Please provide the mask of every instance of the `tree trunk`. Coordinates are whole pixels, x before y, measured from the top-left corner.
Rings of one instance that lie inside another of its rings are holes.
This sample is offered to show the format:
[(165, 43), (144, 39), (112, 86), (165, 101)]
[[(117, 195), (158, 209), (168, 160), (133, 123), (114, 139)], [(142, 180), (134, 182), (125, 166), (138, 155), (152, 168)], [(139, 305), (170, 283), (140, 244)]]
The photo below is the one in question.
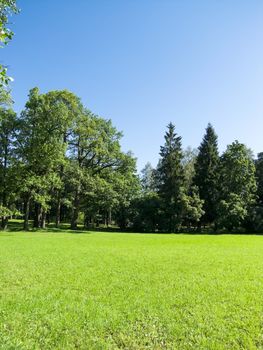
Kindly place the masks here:
[(106, 225), (108, 229), (109, 226), (109, 213), (107, 210), (105, 213)]
[(8, 217), (2, 217), (1, 224), (1, 230), (6, 230), (7, 229), (8, 221)]
[[(8, 153), (8, 138), (7, 136), (5, 140), (4, 155), (4, 160), (3, 185), (2, 203), (3, 207), (7, 208), (7, 190), (6, 186), (7, 176), (7, 171)], [(7, 228), (8, 221), (8, 217), (4, 216), (1, 221), (1, 229), (4, 230)]]
[(46, 213), (47, 212), (43, 211), (41, 219), (41, 228), (45, 229), (46, 227)]
[(24, 224), (23, 226), (24, 230), (28, 231), (29, 229), (29, 213), (30, 205), (30, 201), (29, 197), (27, 197), (24, 203)]
[(40, 228), (41, 226), (42, 210), (41, 205), (37, 203), (36, 202), (35, 207), (34, 220), (33, 227), (36, 228)]
[(80, 190), (78, 189), (75, 194), (73, 209), (72, 213), (71, 224), (71, 228), (72, 230), (76, 230), (77, 228), (77, 223), (79, 212), (79, 208), (80, 196), (79, 194)]
[(111, 208), (109, 208), (108, 215), (108, 225), (111, 226), (112, 224), (112, 215)]
[(84, 228), (89, 228), (90, 226), (90, 217), (86, 212), (84, 215)]
[(61, 197), (59, 192), (58, 195), (56, 206), (56, 214), (55, 227), (58, 228), (59, 224), (60, 226), (61, 210)]
[(46, 214), (46, 221), (49, 226), (50, 222), (50, 213)]
[[(8, 217), (7, 216), (3, 216), (1, 222), (1, 229), (4, 230), (7, 228), (8, 221)], [(3, 207), (7, 208), (7, 197), (5, 189), (4, 188), (2, 203)]]

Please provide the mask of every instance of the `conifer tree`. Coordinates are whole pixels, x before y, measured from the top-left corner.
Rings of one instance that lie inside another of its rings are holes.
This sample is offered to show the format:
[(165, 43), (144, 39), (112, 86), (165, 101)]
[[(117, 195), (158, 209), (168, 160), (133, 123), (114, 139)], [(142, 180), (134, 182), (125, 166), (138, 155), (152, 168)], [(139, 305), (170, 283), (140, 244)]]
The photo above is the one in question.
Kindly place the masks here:
[(207, 223), (211, 223), (215, 220), (216, 216), (216, 206), (218, 198), (218, 180), (219, 172), (218, 174), (219, 157), (217, 140), (217, 136), (214, 129), (210, 123), (209, 123), (206, 129), (206, 132), (202, 141), (198, 149), (199, 151), (196, 161), (195, 166), (195, 175), (193, 181), (194, 185), (198, 187), (199, 191), (200, 198), (204, 201), (204, 214), (202, 218), (202, 222)]
[(161, 199), (164, 218), (164, 225), (169, 232), (177, 231), (180, 227), (183, 220), (184, 206), (184, 200), (186, 193), (184, 171), (182, 163), (182, 158), (183, 156), (181, 142), (181, 137), (175, 133), (175, 126), (171, 123), (169, 123), (167, 131), (165, 135), (165, 142), (164, 146), (161, 146), (160, 153), (161, 158), (157, 169), (158, 185), (158, 190)]
[(261, 152), (260, 154), (259, 152), (257, 159), (255, 163), (256, 167), (256, 171), (257, 187), (257, 191), (258, 201), (260, 205), (263, 205), (263, 152)]

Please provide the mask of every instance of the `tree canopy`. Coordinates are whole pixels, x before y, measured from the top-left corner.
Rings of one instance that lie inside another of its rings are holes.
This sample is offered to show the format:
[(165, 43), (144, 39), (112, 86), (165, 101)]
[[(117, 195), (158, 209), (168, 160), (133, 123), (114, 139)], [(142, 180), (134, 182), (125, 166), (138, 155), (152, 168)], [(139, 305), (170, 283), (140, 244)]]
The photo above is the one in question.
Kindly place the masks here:
[[(12, 31), (9, 27), (9, 19), (12, 14), (14, 14), (18, 13), (18, 9), (15, 0), (0, 0), (0, 48), (3, 48), (3, 46), (7, 45), (10, 40), (11, 40), (13, 36), (13, 32)], [(8, 84), (11, 79), (7, 74), (7, 69), (4, 65), (0, 64), (0, 101), (0, 103), (4, 96), (3, 87), (7, 87)]]

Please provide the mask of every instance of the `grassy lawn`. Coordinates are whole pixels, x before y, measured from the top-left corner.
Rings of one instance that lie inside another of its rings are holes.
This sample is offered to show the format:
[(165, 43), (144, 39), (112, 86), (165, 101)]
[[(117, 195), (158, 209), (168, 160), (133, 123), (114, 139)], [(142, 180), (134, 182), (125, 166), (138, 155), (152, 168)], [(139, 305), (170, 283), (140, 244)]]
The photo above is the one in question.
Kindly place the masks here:
[(186, 235), (156, 235), (148, 234), (35, 232), (36, 233), (9, 232), (0, 234), (0, 349), (8, 350), (15, 349), (166, 349), (263, 349), (263, 237), (257, 236), (220, 235), (216, 236)]

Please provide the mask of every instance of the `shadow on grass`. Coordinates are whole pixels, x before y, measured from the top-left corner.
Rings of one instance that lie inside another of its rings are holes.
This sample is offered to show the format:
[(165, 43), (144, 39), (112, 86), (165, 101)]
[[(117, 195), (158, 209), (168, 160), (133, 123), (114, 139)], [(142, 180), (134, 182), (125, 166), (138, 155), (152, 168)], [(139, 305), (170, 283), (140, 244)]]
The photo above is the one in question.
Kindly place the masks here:
[[(205, 235), (216, 236), (228, 234), (235, 235), (263, 235), (263, 232), (248, 232), (234, 231), (230, 232), (222, 231), (213, 231), (210, 227), (206, 228), (200, 232), (200, 230), (193, 230), (183, 229), (179, 232), (170, 233), (162, 231), (154, 232), (144, 232), (137, 230), (133, 229), (129, 229), (122, 231), (117, 227), (107, 227), (85, 228), (79, 226), (76, 230), (72, 230), (69, 223), (62, 223), (59, 227), (55, 227), (55, 223), (50, 223), (45, 229), (41, 229), (33, 228), (33, 223), (34, 222), (30, 221), (30, 228), (27, 232), (58, 233), (81, 234), (91, 234), (97, 232), (121, 233), (132, 234), (144, 234), (167, 235)], [(4, 232), (8, 233), (17, 232), (25, 232), (23, 228), (23, 224), (22, 220), (10, 220), (8, 224), (8, 228), (6, 231), (2, 231), (2, 237)]]
[(69, 224), (61, 224), (58, 228), (53, 224), (47, 225), (47, 227), (43, 229), (44, 228), (35, 228), (34, 229), (33, 224), (30, 220), (29, 225), (29, 230), (25, 231), (23, 227), (23, 222), (20, 220), (10, 220), (8, 224), (8, 228), (4, 231), (1, 232), (7, 232), (5, 233), (11, 232), (9, 233), (16, 232), (29, 232), (33, 233), (36, 232), (40, 232), (53, 233), (51, 232), (58, 233), (67, 233), (78, 234), (82, 233), (89, 234), (91, 233), (90, 230), (86, 230), (82, 228), (79, 227), (79, 228), (75, 230), (71, 230)]

